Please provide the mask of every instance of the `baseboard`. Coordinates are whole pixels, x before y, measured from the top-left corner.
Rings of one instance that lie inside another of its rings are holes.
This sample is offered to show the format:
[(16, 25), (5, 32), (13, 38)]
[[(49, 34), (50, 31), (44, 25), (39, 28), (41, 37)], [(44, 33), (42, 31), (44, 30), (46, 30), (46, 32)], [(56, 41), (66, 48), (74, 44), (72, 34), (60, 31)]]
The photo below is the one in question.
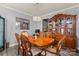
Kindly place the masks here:
[(18, 43), (13, 43), (15, 44), (10, 44), (9, 48), (10, 47), (12, 47), (18, 45)]

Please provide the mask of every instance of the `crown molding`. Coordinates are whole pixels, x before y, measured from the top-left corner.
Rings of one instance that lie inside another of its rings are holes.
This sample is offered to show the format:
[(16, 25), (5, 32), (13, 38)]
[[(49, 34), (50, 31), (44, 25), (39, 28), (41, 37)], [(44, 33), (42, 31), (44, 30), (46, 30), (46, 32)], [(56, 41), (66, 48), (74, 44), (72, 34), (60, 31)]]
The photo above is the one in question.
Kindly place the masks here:
[(19, 13), (22, 14), (30, 16), (34, 16), (28, 13), (23, 12), (14, 8), (1, 4), (0, 3), (0, 7), (1, 7), (14, 11)]
[(53, 12), (46, 14), (42, 15), (41, 17), (47, 16), (58, 13), (64, 11), (74, 8), (79, 7), (79, 4), (66, 8)]

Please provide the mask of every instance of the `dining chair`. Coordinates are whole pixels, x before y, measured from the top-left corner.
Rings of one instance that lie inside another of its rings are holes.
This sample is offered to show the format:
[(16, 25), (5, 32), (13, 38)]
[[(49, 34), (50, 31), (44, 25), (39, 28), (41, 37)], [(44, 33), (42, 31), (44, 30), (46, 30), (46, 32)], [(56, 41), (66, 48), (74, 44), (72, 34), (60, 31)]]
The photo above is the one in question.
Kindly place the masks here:
[(39, 37), (43, 37), (43, 32), (39, 32)]
[(29, 36), (29, 33), (26, 31), (22, 31), (21, 34), (27, 37)]
[(15, 36), (18, 43), (18, 56), (21, 51), (22, 56), (23, 54), (24, 56), (23, 52), (24, 48), (23, 50), (22, 42), (20, 38), (20, 35), (17, 33), (15, 33)]
[(52, 38), (55, 39), (53, 45), (56, 46), (63, 36), (62, 34), (58, 33), (52, 33)]
[(31, 45), (28, 40), (29, 40), (28, 36), (28, 32), (22, 32), (21, 34), (21, 38), (23, 45), (22, 43), (24, 50), (24, 55), (27, 56), (32, 56), (33, 55), (31, 49)]
[(52, 38), (52, 32), (47, 32), (46, 35), (50, 38)]
[(47, 51), (53, 54), (59, 55), (60, 57), (60, 52), (62, 47), (64, 43), (65, 37), (65, 35), (64, 35), (60, 38), (62, 39), (58, 38), (60, 39), (56, 46), (55, 46), (51, 49), (54, 51), (50, 51), (49, 48)]
[(61, 37), (61, 38), (57, 45), (56, 50), (56, 54), (59, 55), (60, 55), (60, 51), (64, 44), (65, 40), (65, 36)]

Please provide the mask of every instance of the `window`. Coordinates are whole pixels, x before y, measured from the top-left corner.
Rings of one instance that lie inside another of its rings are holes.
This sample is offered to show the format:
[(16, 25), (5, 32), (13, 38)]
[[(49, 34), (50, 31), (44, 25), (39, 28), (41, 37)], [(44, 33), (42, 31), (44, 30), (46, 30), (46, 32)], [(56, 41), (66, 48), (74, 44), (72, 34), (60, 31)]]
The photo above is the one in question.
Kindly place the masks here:
[(30, 23), (29, 20), (17, 17), (16, 18), (16, 28), (22, 30), (29, 30), (30, 29), (30, 25), (29, 27)]

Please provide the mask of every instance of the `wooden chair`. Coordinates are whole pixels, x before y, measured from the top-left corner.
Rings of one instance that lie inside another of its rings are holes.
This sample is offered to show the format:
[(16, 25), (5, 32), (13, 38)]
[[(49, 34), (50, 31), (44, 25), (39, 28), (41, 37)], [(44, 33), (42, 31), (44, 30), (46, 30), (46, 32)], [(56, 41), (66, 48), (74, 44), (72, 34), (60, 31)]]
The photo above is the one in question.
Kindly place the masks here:
[(47, 32), (46, 35), (50, 38), (52, 38), (52, 32)]
[(58, 33), (53, 33), (52, 36), (53, 39), (55, 39), (53, 45), (56, 46), (63, 36), (62, 34)]
[(64, 43), (65, 38), (64, 34), (61, 38), (62, 39), (58, 38), (60, 39), (56, 46), (55, 45), (52, 49), (55, 51), (51, 51), (47, 50), (48, 52), (58, 55), (60, 55), (60, 51)]
[(24, 56), (23, 52), (24, 48), (23, 50), (22, 42), (20, 38), (20, 35), (17, 33), (15, 33), (15, 36), (18, 43), (18, 56), (21, 51), (22, 56), (23, 54)]
[(58, 43), (56, 49), (56, 54), (59, 55), (60, 55), (60, 51), (63, 46), (65, 40), (65, 36), (64, 35)]
[(26, 31), (22, 31), (21, 34), (27, 37), (29, 36), (28, 32)]
[(43, 37), (43, 32), (39, 32), (39, 37)]
[(31, 45), (28, 40), (28, 33), (26, 32), (22, 32), (21, 34), (21, 38), (23, 45), (22, 43), (24, 50), (24, 55), (27, 56), (32, 56), (33, 55), (31, 51)]

